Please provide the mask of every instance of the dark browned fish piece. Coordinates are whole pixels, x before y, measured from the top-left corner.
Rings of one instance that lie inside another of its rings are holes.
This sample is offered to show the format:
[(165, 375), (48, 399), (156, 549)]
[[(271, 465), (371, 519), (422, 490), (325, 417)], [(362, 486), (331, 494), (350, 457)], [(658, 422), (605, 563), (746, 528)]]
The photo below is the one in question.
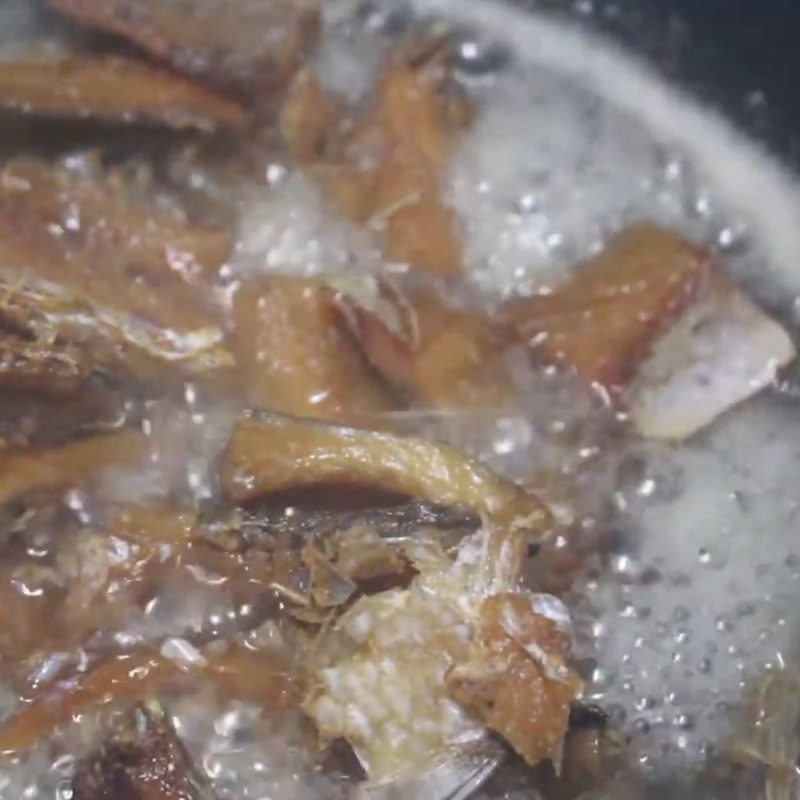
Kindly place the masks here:
[(214, 795), (204, 779), (200, 777), (167, 717), (158, 704), (148, 703), (137, 708), (98, 752), (79, 763), (72, 785), (74, 800), (213, 800)]
[(284, 83), (293, 73), (303, 55), (316, 39), (319, 20), (319, 8), (313, 0), (140, 0), (50, 0), (53, 7), (83, 24), (122, 36), (185, 75), (218, 87), (249, 93), (272, 89)]
[(245, 124), (245, 113), (237, 103), (166, 70), (130, 58), (69, 54), (52, 58), (12, 61), (0, 64), (0, 107), (37, 116), (72, 119), (90, 119), (111, 123), (147, 123), (182, 130), (197, 130), (210, 133), (220, 128), (239, 129)]

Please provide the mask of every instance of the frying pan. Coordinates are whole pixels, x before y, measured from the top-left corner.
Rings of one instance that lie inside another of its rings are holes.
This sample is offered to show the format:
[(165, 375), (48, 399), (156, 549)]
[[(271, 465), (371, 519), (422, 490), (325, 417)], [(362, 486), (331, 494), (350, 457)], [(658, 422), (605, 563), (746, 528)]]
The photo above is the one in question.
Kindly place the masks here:
[[(796, 168), (800, 163), (800, 99), (797, 75), (800, 68), (800, 51), (797, 46), (797, 26), (800, 22), (800, 5), (790, 0), (644, 0), (595, 0), (592, 15), (586, 15), (586, 24), (616, 38), (626, 48), (642, 55), (669, 80), (687, 89), (705, 105), (717, 109), (775, 154)], [(563, 2), (549, 0), (544, 5), (563, 8)], [(530, 0), (524, 0), (523, 5), (534, 7)]]

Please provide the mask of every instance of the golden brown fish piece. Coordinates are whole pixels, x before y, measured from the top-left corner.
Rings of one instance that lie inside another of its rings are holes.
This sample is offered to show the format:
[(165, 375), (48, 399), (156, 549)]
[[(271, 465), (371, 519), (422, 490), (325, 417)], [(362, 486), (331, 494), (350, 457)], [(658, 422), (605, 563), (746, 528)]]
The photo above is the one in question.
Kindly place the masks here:
[(408, 300), (398, 293), (388, 292), (385, 300), (394, 304), (395, 316), (406, 321), (401, 327), (387, 324), (386, 316), (366, 307), (346, 292), (339, 295), (338, 302), (350, 327), (371, 365), (394, 387), (413, 404), (439, 408), (468, 408), (497, 406), (514, 395), (514, 380), (503, 357), (508, 346), (516, 337), (481, 311), (449, 306), (432, 292), (414, 292)]
[(440, 47), (423, 56), (406, 46), (391, 57), (377, 83), (373, 105), (359, 118), (349, 123), (338, 99), (325, 97), (316, 77), (309, 70), (298, 74), (280, 116), (282, 131), (292, 154), (318, 182), (342, 215), (377, 231), (387, 258), (447, 276), (461, 272), (461, 235), (455, 214), (442, 199), (442, 175), (460, 133), (469, 121), (471, 107), (453, 86), (448, 65)]
[(245, 113), (237, 103), (165, 70), (129, 58), (75, 54), (67, 54), (56, 57), (0, 62), (0, 108), (38, 116), (66, 119), (90, 119), (108, 123), (125, 124), (144, 123), (182, 130), (195, 130), (210, 133), (220, 129), (241, 129), (245, 123)]
[(211, 85), (244, 93), (260, 92), (281, 86), (291, 76), (306, 53), (316, 41), (319, 25), (319, 6), (312, 0), (225, 0), (100, 0), (49, 0), (53, 8), (72, 17), (82, 24), (121, 36), (185, 75)]
[(512, 300), (505, 307), (504, 316), (545, 360), (566, 363), (586, 380), (611, 390), (617, 390), (628, 382), (643, 359), (648, 356), (655, 341), (694, 299), (709, 275), (712, 258), (708, 250), (694, 245), (673, 232), (647, 224), (639, 224), (623, 232), (598, 256), (579, 266), (571, 278), (548, 294)]
[(447, 685), (452, 697), (505, 739), (530, 766), (546, 758), (558, 765), (569, 719), (570, 705), (580, 687), (580, 680), (564, 663), (570, 644), (569, 636), (561, 631), (555, 621), (536, 612), (530, 598), (526, 594), (509, 592), (486, 598), (479, 612), (478, 634), (473, 641), (469, 660), (454, 666), (447, 676)]
[(108, 433), (97, 434), (50, 449), (11, 449), (0, 453), (0, 506), (23, 498), (33, 493), (63, 490), (72, 487), (79, 487), (99, 478), (111, 469), (135, 468), (141, 465), (148, 452), (148, 440), (142, 433), (132, 430), (120, 430)]
[(222, 465), (222, 485), (229, 498), (236, 502), (245, 502), (259, 496), (310, 486), (360, 486), (449, 506), (461, 507), (487, 517), (510, 522), (515, 519), (524, 520), (528, 528), (546, 528), (550, 519), (549, 513), (539, 501), (512, 483), (501, 479), (484, 466), (453, 447), (419, 438), (399, 436), (383, 432), (332, 425), (275, 414), (259, 414), (243, 418), (236, 425)]
[(224, 696), (260, 703), (269, 708), (287, 707), (293, 697), (291, 681), (266, 654), (248, 653), (233, 648), (223, 653), (200, 654), (197, 663), (179, 663), (153, 650), (145, 649), (114, 657), (99, 663), (89, 671), (74, 678), (45, 687), (32, 701), (0, 725), (0, 756), (23, 752), (58, 728), (72, 721), (76, 716), (124, 702), (142, 701), (168, 689), (179, 689), (192, 686), (199, 680), (209, 680)]
[(123, 365), (139, 376), (154, 371), (163, 376), (164, 361), (189, 371), (203, 371), (229, 364), (231, 359), (222, 346), (223, 334), (208, 291), (199, 284), (200, 278), (216, 269), (230, 252), (231, 240), (227, 232), (186, 225), (135, 199), (111, 182), (101, 183), (82, 178), (34, 159), (19, 159), (6, 165), (0, 174), (0, 318), (27, 335), (47, 341), (65, 340), (85, 346), (99, 364)]
[(109, 659), (73, 682), (46, 688), (39, 697), (6, 720), (0, 727), (0, 756), (23, 752), (56, 728), (67, 723), (77, 715), (121, 701), (139, 701), (145, 699), (180, 677), (181, 672), (173, 662), (151, 651), (144, 651)]
[(320, 280), (284, 276), (275, 276), (242, 286), (234, 300), (237, 362), (243, 374), (248, 402), (257, 407), (331, 421), (358, 423), (396, 407), (340, 325), (336, 307), (327, 286)]

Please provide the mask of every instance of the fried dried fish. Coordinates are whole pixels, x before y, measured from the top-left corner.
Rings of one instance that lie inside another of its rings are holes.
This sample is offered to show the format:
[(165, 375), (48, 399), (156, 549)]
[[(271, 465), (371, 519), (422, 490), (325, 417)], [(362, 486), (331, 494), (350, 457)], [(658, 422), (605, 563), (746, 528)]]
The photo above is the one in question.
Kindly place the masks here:
[(54, 9), (72, 17), (82, 24), (124, 37), (158, 59), (165, 61), (178, 71), (190, 77), (217, 87), (248, 93), (261, 92), (279, 87), (290, 77), (305, 54), (315, 43), (319, 26), (319, 6), (312, 0), (231, 0), (221, 3), (217, 0), (55, 0), (49, 0)]
[(163, 709), (154, 701), (139, 706), (116, 726), (109, 741), (97, 752), (79, 762), (72, 780), (72, 796), (77, 800), (214, 800), (215, 795), (195, 768)]
[(0, 754), (5, 755), (23, 752), (55, 728), (92, 708), (99, 708), (122, 700), (142, 701), (181, 675), (180, 671), (174, 663), (152, 652), (141, 652), (136, 654), (119, 656), (104, 663), (74, 681), (45, 690), (41, 696), (23, 708), (0, 725)]
[(586, 380), (613, 391), (627, 384), (656, 341), (694, 300), (709, 274), (712, 256), (705, 248), (697, 247), (670, 231), (646, 223), (629, 228), (615, 239), (603, 253), (579, 267), (571, 278), (549, 294), (513, 300), (504, 307), (504, 316), (545, 360), (566, 363)]
[(507, 521), (519, 519), (532, 529), (546, 530), (550, 518), (546, 508), (536, 499), (514, 484), (499, 478), (484, 466), (452, 447), (418, 438), (398, 436), (382, 432), (331, 425), (275, 414), (258, 414), (243, 418), (237, 423), (223, 461), (221, 479), (227, 496), (236, 502), (245, 502), (264, 495), (313, 485), (365, 486), (438, 504), (464, 508), (480, 515)]
[(568, 732), (564, 741), (560, 774), (537, 775), (537, 787), (541, 788), (544, 796), (571, 798), (580, 797), (587, 792), (596, 793), (609, 787), (607, 797), (623, 800), (608, 786), (620, 772), (623, 761), (621, 756), (624, 751), (625, 737), (611, 722), (606, 714), (598, 707), (574, 704), (570, 711)]
[(129, 58), (68, 54), (56, 58), (0, 62), (0, 108), (39, 116), (66, 119), (89, 119), (118, 124), (145, 123), (181, 130), (195, 130), (210, 133), (220, 129), (242, 129), (245, 123), (245, 112), (235, 102), (162, 69)]
[(91, 436), (51, 449), (11, 449), (0, 454), (0, 506), (18, 500), (35, 493), (61, 490), (72, 487), (78, 487), (97, 479), (112, 469), (134, 468), (140, 466), (148, 454), (149, 446), (147, 438), (142, 433), (132, 430), (121, 430)]
[(458, 663), (448, 672), (446, 682), (452, 697), (505, 739), (528, 764), (533, 765), (546, 758), (558, 766), (568, 725), (570, 705), (581, 685), (579, 679), (564, 663), (571, 639), (557, 621), (536, 611), (540, 599), (530, 595), (505, 593), (491, 596), (483, 602), (478, 612), (478, 634), (473, 638), (468, 659)]
[(312, 279), (284, 276), (272, 276), (256, 283), (244, 284), (234, 299), (234, 316), (237, 362), (243, 374), (249, 402), (256, 407), (332, 421), (358, 423), (396, 407), (339, 325), (337, 312), (329, 290), (324, 282)]
[[(283, 509), (236, 510), (233, 514), (216, 523), (225, 533), (233, 531), (237, 540), (248, 546), (258, 546), (269, 542), (276, 536), (286, 536), (302, 544), (308, 541), (325, 542), (341, 532), (356, 528), (368, 528), (378, 533), (383, 540), (398, 542), (412, 538), (416, 532), (422, 529), (435, 531), (441, 540), (451, 533), (458, 537), (475, 532), (481, 522), (475, 514), (459, 509), (453, 509), (420, 502), (411, 502), (398, 506), (338, 511), (293, 509), (288, 516)], [(216, 527), (212, 520), (210, 528)]]
[(29, 340), (14, 334), (0, 335), (0, 388), (58, 396), (75, 396), (86, 390), (87, 382), (98, 372), (88, 354), (81, 348), (74, 345), (55, 343), (49, 344), (36, 340)]
[(641, 366), (626, 394), (631, 419), (638, 432), (651, 438), (684, 439), (706, 426), (727, 410), (758, 393), (775, 379), (780, 370), (796, 359), (796, 348), (787, 332), (728, 278), (716, 271), (701, 290), (698, 298), (655, 346), (651, 355)]
[[(416, 405), (444, 408), (468, 408), (497, 406), (515, 395), (514, 380), (503, 356), (514, 336), (484, 313), (469, 309), (450, 307), (433, 292), (416, 291), (409, 299), (398, 291), (387, 292), (382, 306), (379, 310), (365, 305), (356, 294), (341, 290), (337, 296), (337, 302), (370, 364), (394, 387)], [(401, 320), (402, 324), (390, 324), (393, 319)], [(385, 311), (387, 305), (393, 314)]]
[(168, 650), (163, 647), (161, 652), (145, 649), (113, 657), (99, 663), (87, 672), (46, 687), (27, 705), (0, 724), (0, 756), (23, 752), (44, 737), (83, 714), (126, 702), (139, 702), (163, 692), (196, 686), (198, 681), (207, 682), (216, 687), (223, 697), (258, 703), (273, 709), (285, 708), (294, 702), (294, 686), (288, 674), (268, 655), (235, 647), (208, 653), (197, 652), (196, 660), (189, 662), (164, 655)]
[(456, 216), (442, 198), (441, 176), (459, 135), (470, 119), (471, 107), (452, 80), (444, 48), (436, 47), (423, 58), (414, 47), (404, 47), (392, 55), (377, 83), (373, 105), (358, 119), (347, 125), (342, 103), (325, 97), (314, 74), (306, 70), (296, 78), (281, 114), (281, 127), (291, 153), (316, 180), (342, 215), (377, 232), (387, 258), (450, 277), (460, 272), (462, 256), (461, 234)]
[[(17, 668), (26, 663), (30, 656), (58, 640), (62, 633), (58, 610), (65, 597), (65, 591), (56, 584), (56, 577), (49, 570), (34, 571), (29, 569), (26, 573), (19, 569), (20, 560), (15, 552), (5, 548), (0, 573), (0, 658), (3, 665), (4, 679), (13, 681)], [(31, 586), (36, 586), (36, 591), (30, 591)]]
[(20, 159), (7, 164), (0, 175), (0, 319), (29, 336), (48, 342), (64, 340), (84, 346), (98, 363), (127, 367), (138, 376), (166, 377), (162, 365), (166, 362), (189, 371), (205, 371), (229, 365), (232, 359), (222, 345), (223, 335), (208, 292), (196, 283), (197, 275), (220, 264), (230, 250), (228, 233), (186, 226), (136, 201), (112, 185), (90, 181), (32, 159)]
[[(472, 712), (472, 695), (460, 697), (468, 702), (461, 706), (451, 678), (483, 644), (485, 611), (505, 608), (506, 603), (533, 605), (549, 617), (534, 630), (527, 628), (525, 659), (531, 661), (530, 651), (537, 653), (532, 668), (508, 660), (498, 663), (498, 681), (515, 694), (518, 707), (500, 732), (535, 760), (556, 755), (567, 726), (569, 703), (578, 687), (564, 667), (564, 690), (551, 686), (543, 671), (561, 667), (562, 639), (553, 661), (537, 659), (556, 641), (546, 623), (558, 624), (567, 613), (555, 598), (510, 594), (509, 584), (499, 595), (494, 595), (472, 553), (477, 541), (469, 541), (454, 562), (434, 549), (415, 562), (420, 574), (407, 586), (358, 599), (331, 627), (321, 633), (317, 645), (317, 664), (303, 708), (315, 722), (323, 739), (347, 738), (368, 776), (364, 797), (381, 796), (381, 789), (415, 786), (419, 776), (447, 765), (456, 765), (465, 753), (488, 756), (492, 753), (483, 720)], [(526, 734), (533, 736), (531, 743), (521, 738)]]

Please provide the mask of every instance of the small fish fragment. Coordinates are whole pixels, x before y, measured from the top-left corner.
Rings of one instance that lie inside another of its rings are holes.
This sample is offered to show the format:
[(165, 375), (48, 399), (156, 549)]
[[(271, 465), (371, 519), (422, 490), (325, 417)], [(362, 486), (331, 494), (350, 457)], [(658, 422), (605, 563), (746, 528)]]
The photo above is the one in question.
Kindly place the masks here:
[(533, 529), (546, 530), (550, 520), (549, 512), (538, 500), (510, 482), (501, 479), (484, 466), (451, 446), (413, 437), (398, 436), (383, 432), (332, 425), (275, 414), (258, 414), (243, 418), (236, 425), (222, 464), (222, 485), (229, 498), (236, 502), (245, 502), (260, 496), (304, 486), (363, 486), (447, 506), (462, 507), (481, 515), (510, 522), (517, 519)]
[(145, 123), (181, 130), (193, 130), (209, 133), (222, 129), (238, 130), (244, 127), (245, 113), (235, 102), (162, 69), (131, 59), (119, 57), (68, 54), (56, 58), (0, 62), (0, 108), (36, 116), (63, 119), (88, 119), (117, 124)]
[[(364, 305), (358, 296), (342, 291), (337, 296), (339, 306), (371, 365), (396, 389), (416, 405), (439, 408), (463, 408), (492, 407), (502, 404), (515, 394), (514, 380), (503, 354), (515, 337), (486, 314), (476, 310), (448, 306), (433, 291), (415, 291), (407, 298), (398, 290), (385, 293), (382, 307), (378, 309)], [(395, 319), (402, 319), (402, 324), (390, 324)], [(394, 313), (385, 312), (388, 305)]]
[(305, 55), (315, 43), (318, 34), (320, 11), (318, 4), (312, 0), (226, 0), (105, 0), (49, 0), (53, 8), (84, 25), (121, 36), (184, 75), (215, 87), (247, 94), (261, 93), (279, 88), (290, 78)]
[(16, 501), (35, 493), (56, 491), (74, 487), (79, 487), (99, 478), (112, 469), (134, 468), (142, 465), (149, 452), (149, 441), (141, 432), (130, 430), (121, 430), (89, 436), (51, 449), (28, 448), (24, 449), (11, 449), (0, 454), (0, 506)]
[(461, 606), (467, 583), (464, 576), (432, 573), (417, 578), (408, 589), (393, 590), (359, 600), (335, 624), (331, 637), (337, 641), (330, 644), (323, 640), (319, 647), (347, 653), (319, 670), (302, 708), (315, 722), (323, 740), (346, 737), (373, 785), (406, 781), (462, 748), (484, 743), (485, 730), (450, 697), (445, 686), (445, 673), (461, 658), (466, 658), (470, 632)]
[(285, 276), (271, 276), (260, 281), (243, 285), (234, 299), (237, 363), (242, 370), (248, 402), (255, 407), (331, 421), (358, 423), (366, 421), (377, 414), (395, 409), (396, 405), (368, 367), (342, 327), (330, 292), (325, 283), (319, 280)]
[(484, 601), (479, 610), (478, 633), (473, 639), (469, 657), (449, 670), (446, 680), (451, 696), (463, 707), (470, 710), (490, 728), (500, 734), (530, 766), (546, 759), (559, 766), (564, 741), (568, 727), (570, 705), (581, 685), (577, 675), (566, 666), (565, 659), (571, 639), (557, 621), (535, 611), (539, 598), (518, 592), (492, 595)]
[(371, 525), (361, 523), (338, 531), (331, 537), (325, 541), (326, 552), (339, 573), (357, 584), (402, 575), (408, 571), (409, 562), (396, 548), (391, 546)]
[(281, 114), (281, 128), (291, 152), (309, 174), (313, 176), (342, 215), (375, 231), (388, 259), (445, 276), (457, 275), (461, 270), (462, 250), (461, 233), (454, 211), (442, 200), (442, 177), (459, 135), (471, 118), (471, 107), (453, 81), (444, 47), (438, 41), (427, 51), (421, 47), (406, 46), (393, 53), (378, 81), (372, 107), (355, 120), (349, 120), (341, 102), (325, 96), (316, 77), (308, 70), (297, 75)]
[(6, 335), (0, 334), (0, 385), (3, 389), (40, 393), (45, 395), (62, 397), (67, 396), (74, 397), (87, 390), (87, 382), (98, 372), (86, 351), (74, 345), (57, 343), (48, 344), (38, 340), (29, 340), (13, 333)]
[(76, 800), (214, 800), (215, 796), (207, 782), (197, 771), (164, 710), (157, 702), (149, 701), (138, 706), (116, 725), (109, 740), (98, 751), (78, 763), (72, 782), (72, 797)]
[[(318, 645), (319, 664), (302, 707), (315, 722), (324, 741), (346, 737), (367, 774), (363, 797), (383, 797), (380, 790), (411, 785), (430, 770), (439, 771), (444, 765), (457, 766), (466, 754), (492, 756), (486, 721), (535, 763), (544, 758), (557, 758), (566, 731), (570, 703), (579, 685), (562, 661), (570, 639), (553, 626), (560, 626), (567, 611), (553, 598), (511, 592), (509, 583), (502, 592), (493, 595), (470, 551), (481, 542), (470, 541), (453, 562), (442, 554), (416, 561), (419, 574), (405, 589), (394, 589), (358, 599), (328, 630), (320, 634)], [(492, 717), (477, 702), (477, 683), (468, 689), (468, 673), (480, 649), (485, 680), (487, 663), (491, 663), (495, 682), (482, 696), (487, 704), (496, 696), (509, 706), (512, 695), (516, 703), (508, 720)], [(525, 648), (515, 642), (512, 649), (495, 630), (501, 624), (515, 625), (523, 608), (526, 621), (513, 634), (525, 642)], [(500, 645), (487, 661), (482, 650), (488, 643), (487, 632), (492, 629), (492, 643)], [(506, 620), (505, 610), (511, 606), (516, 613)], [(488, 767), (481, 780), (492, 770)]]
[(333, 608), (345, 605), (357, 590), (357, 585), (349, 576), (342, 571), (320, 550), (311, 543), (303, 547), (302, 558), (309, 571), (309, 586), (311, 599), (315, 607), (324, 609)]
[(209, 682), (223, 697), (261, 704), (265, 708), (277, 709), (286, 708), (295, 703), (295, 691), (293, 683), (287, 672), (268, 655), (231, 646), (223, 651), (204, 652), (187, 643), (184, 648), (193, 654), (193, 660), (176, 657), (165, 643), (160, 652), (147, 648), (110, 658), (100, 662), (87, 672), (46, 686), (27, 705), (0, 724), (0, 756), (26, 751), (39, 740), (84, 714), (120, 704), (143, 701), (162, 692), (190, 689), (200, 680)]
[(185, 225), (132, 198), (124, 187), (82, 178), (34, 159), (18, 159), (7, 164), (0, 173), (0, 319), (23, 334), (46, 342), (65, 341), (83, 346), (100, 367), (109, 363), (143, 377), (165, 377), (164, 362), (195, 373), (229, 366), (231, 358), (223, 346), (223, 334), (209, 292), (198, 279), (226, 258), (231, 246), (229, 233)]
[(796, 359), (796, 350), (789, 334), (728, 278), (716, 272), (698, 299), (655, 346), (652, 355), (642, 364), (634, 381), (627, 391), (629, 412), (634, 426), (644, 436), (668, 439), (684, 439), (710, 424), (721, 414), (765, 388), (776, 378), (780, 370)]
[(638, 224), (624, 231), (598, 256), (579, 266), (568, 281), (547, 294), (512, 300), (505, 306), (504, 317), (545, 361), (566, 363), (587, 381), (615, 393), (629, 382), (644, 359), (650, 354), (655, 342), (695, 300), (711, 269), (711, 255), (706, 249), (693, 245), (675, 233), (649, 224)]
[(180, 671), (174, 663), (156, 654), (144, 651), (136, 654), (119, 656), (101, 664), (76, 680), (46, 688), (39, 697), (0, 724), (0, 755), (9, 755), (26, 751), (41, 738), (50, 734), (53, 730), (92, 708), (99, 708), (121, 701), (142, 701), (181, 675)]

